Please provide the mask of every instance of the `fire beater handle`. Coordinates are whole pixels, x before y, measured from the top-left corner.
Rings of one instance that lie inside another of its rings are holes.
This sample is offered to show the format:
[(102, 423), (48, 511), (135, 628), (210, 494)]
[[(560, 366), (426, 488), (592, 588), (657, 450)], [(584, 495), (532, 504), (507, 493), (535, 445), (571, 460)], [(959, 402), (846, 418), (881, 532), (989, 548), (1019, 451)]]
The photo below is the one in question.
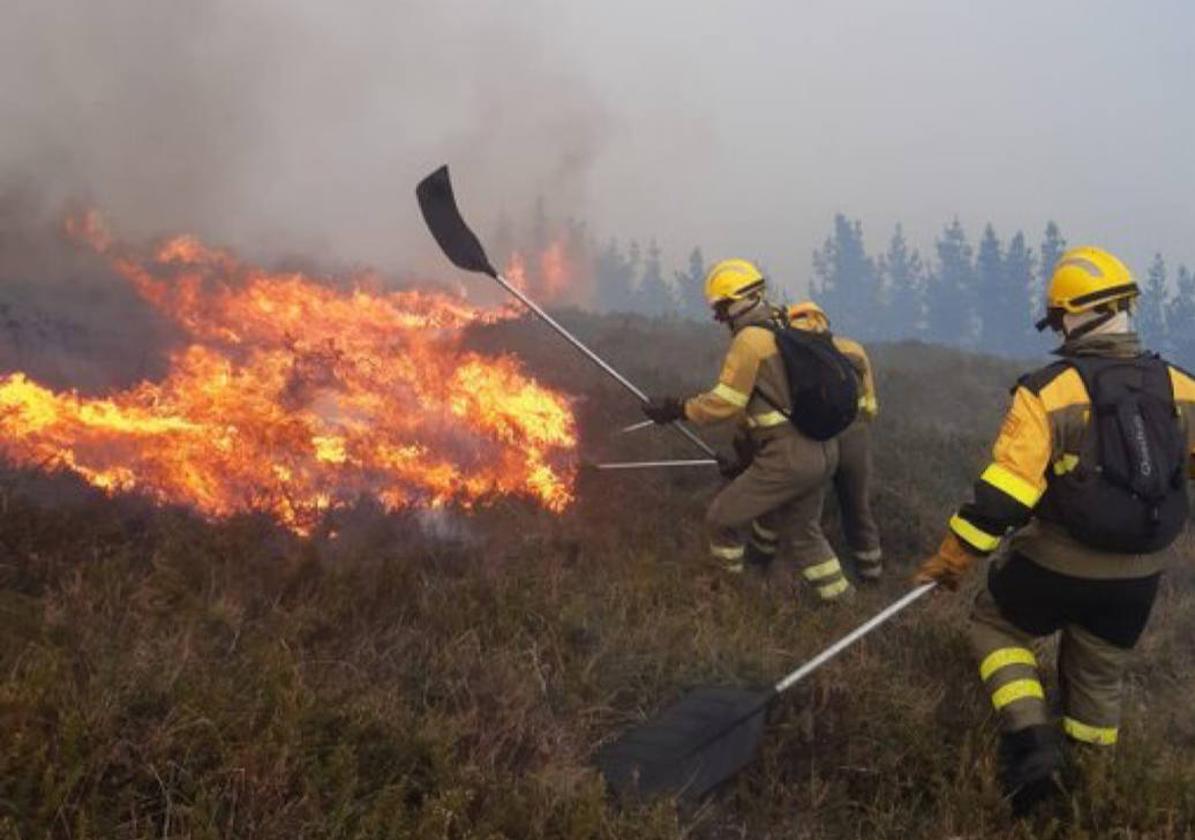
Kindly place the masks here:
[(597, 470), (629, 470), (661, 468), (717, 466), (718, 462), (714, 459), (692, 459), (688, 460), (678, 460), (598, 463), (593, 465)]
[(628, 425), (620, 429), (620, 434), (626, 434), (634, 432), (656, 425), (654, 421), (650, 420), (643, 421)]
[(928, 583), (915, 588), (860, 626), (808, 661), (774, 685), (773, 692), (779, 694), (784, 692), (856, 641), (865, 636), (916, 601), (936, 588), (937, 583)]
[[(416, 185), (416, 196), (422, 213), (430, 231), (445, 254), (454, 265), (466, 271), (486, 274), (495, 280), (536, 315), (642, 402), (647, 402), (648, 398), (645, 394), (582, 343), (541, 308), (499, 274), (490, 262), (481, 243), (465, 221), (457, 205), (447, 165), (443, 165)], [(680, 433), (709, 456), (716, 457), (715, 451), (693, 431), (679, 423), (673, 423)]]
[[(590, 349), (538, 305), (498, 273), (494, 272), (491, 276), (505, 289), (513, 295), (536, 315), (636, 397), (642, 402), (649, 402), (647, 395)], [(716, 457), (715, 451), (701, 438), (685, 425), (678, 422), (673, 424), (680, 433), (709, 456)]]

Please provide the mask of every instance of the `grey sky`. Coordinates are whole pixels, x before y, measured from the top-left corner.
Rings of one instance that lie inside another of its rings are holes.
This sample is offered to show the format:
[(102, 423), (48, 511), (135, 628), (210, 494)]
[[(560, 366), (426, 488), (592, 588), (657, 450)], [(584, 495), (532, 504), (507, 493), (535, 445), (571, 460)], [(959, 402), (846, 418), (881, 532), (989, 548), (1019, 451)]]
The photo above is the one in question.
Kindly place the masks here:
[(872, 251), (881, 249), (898, 218), (924, 251), (944, 222), (957, 213), (975, 240), (988, 219), (1004, 237), (1022, 225), (1035, 243), (1047, 217), (1058, 220), (1069, 240), (1106, 244), (1142, 272), (1156, 249), (1175, 261), (1195, 262), (1195, 158), (1188, 149), (1195, 132), (1195, 3), (1177, 2), (903, 0), (899, 2), (545, 2), (234, 0), (162, 3), (151, 0), (0, 0), (0, 179), (32, 182), (53, 200), (79, 194), (106, 210), (116, 227), (137, 236), (183, 228), (265, 255), (316, 252), (396, 269), (437, 267), (410, 200), (413, 181), (443, 159), (454, 162), (463, 202), (490, 224), (502, 208), (516, 216), (541, 192), (553, 209), (581, 214), (603, 235), (658, 237), (673, 261), (699, 242), (710, 256), (754, 255), (795, 286), (809, 276), (809, 253), (826, 234), (835, 211), (862, 218)]

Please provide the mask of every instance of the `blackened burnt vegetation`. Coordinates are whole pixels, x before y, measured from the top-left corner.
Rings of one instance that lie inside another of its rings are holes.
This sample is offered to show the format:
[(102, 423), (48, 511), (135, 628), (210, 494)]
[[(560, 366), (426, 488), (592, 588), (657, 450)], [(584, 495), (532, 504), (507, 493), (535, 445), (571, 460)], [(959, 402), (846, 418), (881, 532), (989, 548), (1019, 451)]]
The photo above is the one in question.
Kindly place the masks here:
[(101, 392), (160, 377), (166, 370), (166, 352), (171, 340), (170, 326), (94, 256), (64, 237), (62, 208), (49, 209), (32, 192), (17, 187), (0, 185), (0, 371), (19, 371), (52, 388), (75, 388), (85, 392)]
[[(933, 546), (948, 512), (980, 466), (1017, 366), (915, 342), (873, 346), (880, 379), (877, 503), (891, 561), (886, 581), (842, 608), (820, 609), (785, 566), (765, 581), (729, 581), (705, 564), (700, 517), (717, 478), (701, 470), (611, 476), (582, 472), (575, 505), (559, 517), (507, 498), (476, 510), (384, 516), (365, 503), (306, 540), (252, 515), (215, 523), (133, 498), (108, 499), (65, 478), (5, 472), (0, 491), (0, 837), (257, 837), (569, 838), (1189, 836), (1195, 805), (1195, 656), (1189, 642), (1195, 627), (1190, 571), (1171, 574), (1128, 679), (1124, 738), (1115, 763), (1082, 762), (1083, 780), (1056, 811), (1028, 824), (1011, 823), (994, 779), (995, 722), (965, 649), (966, 594), (924, 602), (826, 668), (776, 706), (759, 760), (700, 808), (680, 812), (670, 801), (616, 808), (587, 761), (597, 746), (697, 683), (766, 683), (905, 592), (913, 561)], [(685, 442), (665, 431), (612, 434), (639, 416), (632, 400), (535, 322), (524, 320), (480, 329), (472, 342), (519, 353), (540, 378), (578, 395), (585, 458), (689, 455)], [(715, 372), (725, 337), (711, 326), (563, 312), (565, 322), (648, 391), (686, 391), (706, 385)]]

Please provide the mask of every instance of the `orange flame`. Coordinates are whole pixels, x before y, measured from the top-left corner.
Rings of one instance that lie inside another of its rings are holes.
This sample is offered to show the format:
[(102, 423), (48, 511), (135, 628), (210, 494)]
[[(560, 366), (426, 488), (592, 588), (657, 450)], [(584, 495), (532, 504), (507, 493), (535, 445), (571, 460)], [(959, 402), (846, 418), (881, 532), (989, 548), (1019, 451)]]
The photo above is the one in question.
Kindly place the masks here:
[(550, 245), (540, 256), (540, 275), (542, 279), (545, 293), (550, 299), (559, 298), (566, 290), (568, 279), (568, 269), (565, 256), (564, 243), (558, 240)]
[(343, 291), (299, 273), (271, 273), (185, 235), (165, 241), (149, 257), (115, 245), (96, 215), (88, 214), (67, 224), (68, 231), (103, 255), (153, 305), (179, 324), (191, 342), (173, 355), (166, 379), (100, 398), (53, 392), (17, 372), (0, 379), (0, 452), (22, 466), (63, 466), (107, 491), (139, 490), (163, 502), (187, 504), (212, 517), (262, 509), (301, 534), (309, 531), (324, 512), (371, 494), (390, 510), (413, 506), (471, 505), (498, 494), (522, 495), (556, 512), (571, 503), (576, 431), (568, 399), (531, 381), (513, 356), (487, 357), (462, 349), (462, 332), (468, 325), (508, 317), (508, 310), (482, 310), (447, 294), (420, 291), (370, 292), (359, 283)]
[(503, 270), (503, 276), (516, 287), (542, 304), (582, 303), (587, 290), (578, 288), (577, 275), (567, 256), (566, 247), (562, 240), (555, 240), (530, 261), (521, 251), (513, 251)]

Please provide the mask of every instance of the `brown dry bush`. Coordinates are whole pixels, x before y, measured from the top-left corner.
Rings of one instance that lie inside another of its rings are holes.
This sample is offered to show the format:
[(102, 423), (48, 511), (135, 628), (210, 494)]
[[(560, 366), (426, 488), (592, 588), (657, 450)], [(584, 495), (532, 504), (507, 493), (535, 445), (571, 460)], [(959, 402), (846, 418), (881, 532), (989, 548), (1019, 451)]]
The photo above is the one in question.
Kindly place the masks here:
[[(904, 592), (912, 562), (936, 541), (945, 518), (980, 466), (1016, 367), (935, 348), (900, 344), (876, 349), (884, 411), (878, 427), (881, 522), (893, 560), (885, 583), (841, 609), (819, 609), (784, 568), (763, 585), (726, 581), (703, 564), (702, 509), (717, 482), (706, 472), (580, 478), (578, 503), (561, 518), (506, 500), (471, 514), (383, 516), (366, 504), (342, 516), (339, 539), (300, 540), (253, 516), (209, 524), (184, 511), (101, 497), (64, 480), (8, 473), (0, 487), (0, 838), (130, 838), (474, 838), (1185, 837), (1195, 811), (1194, 600), (1189, 569), (1170, 575), (1128, 680), (1124, 742), (1114, 764), (1084, 763), (1085, 782), (1053, 813), (1021, 825), (1010, 820), (993, 778), (994, 722), (963, 641), (967, 594), (920, 604), (797, 688), (774, 709), (761, 755), (738, 779), (694, 810), (679, 810), (671, 801), (620, 810), (608, 801), (588, 759), (595, 747), (698, 683), (767, 683)], [(518, 351), (542, 378), (578, 393), (587, 457), (687, 454), (684, 443), (659, 430), (619, 439), (608, 431), (637, 417), (634, 403), (535, 324), (520, 323), (485, 329), (473, 341)], [(649, 390), (689, 390), (715, 372), (723, 338), (709, 328), (572, 314), (567, 321)]]

